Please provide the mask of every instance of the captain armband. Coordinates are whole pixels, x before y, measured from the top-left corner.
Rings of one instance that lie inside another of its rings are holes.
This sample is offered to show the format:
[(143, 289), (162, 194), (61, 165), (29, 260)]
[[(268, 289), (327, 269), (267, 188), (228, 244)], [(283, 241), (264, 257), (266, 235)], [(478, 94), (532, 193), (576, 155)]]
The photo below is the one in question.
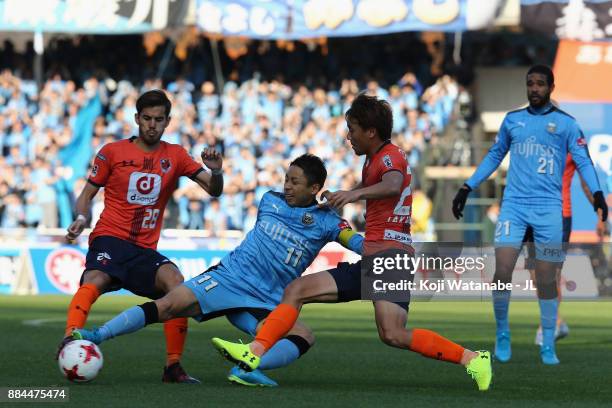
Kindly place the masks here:
[(349, 228), (345, 228), (340, 231), (338, 238), (338, 242), (343, 246), (359, 254), (363, 253), (362, 252), (363, 240), (363, 236)]

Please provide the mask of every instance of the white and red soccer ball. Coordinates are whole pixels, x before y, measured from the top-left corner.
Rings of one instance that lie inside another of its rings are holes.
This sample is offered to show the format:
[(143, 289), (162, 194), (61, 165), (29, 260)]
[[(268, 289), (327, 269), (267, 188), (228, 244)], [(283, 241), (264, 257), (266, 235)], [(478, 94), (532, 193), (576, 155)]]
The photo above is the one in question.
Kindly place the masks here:
[(103, 365), (103, 357), (101, 352), (97, 345), (92, 342), (85, 340), (75, 340), (65, 345), (61, 351), (58, 359), (60, 372), (69, 380), (73, 382), (88, 382), (92, 380), (97, 376)]

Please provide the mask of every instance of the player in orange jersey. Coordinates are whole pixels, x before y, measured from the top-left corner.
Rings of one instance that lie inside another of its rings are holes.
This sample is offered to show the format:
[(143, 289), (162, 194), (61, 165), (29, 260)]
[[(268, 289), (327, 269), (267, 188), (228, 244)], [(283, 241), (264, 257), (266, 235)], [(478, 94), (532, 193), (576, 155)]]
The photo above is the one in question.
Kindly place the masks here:
[[(183, 282), (183, 277), (176, 265), (156, 251), (166, 204), (177, 184), (179, 177), (187, 175), (212, 196), (218, 197), (223, 191), (222, 156), (212, 148), (206, 148), (201, 152), (202, 161), (212, 172), (204, 171), (200, 163), (194, 161), (182, 146), (161, 141), (162, 136), (170, 121), (171, 102), (162, 90), (152, 90), (141, 95), (137, 101), (135, 118), (139, 131), (138, 136), (105, 145), (95, 157), (89, 178), (76, 203), (77, 218), (69, 227), (65, 238), (71, 243), (80, 235), (87, 223), (92, 200), (100, 188), (104, 188), (104, 209), (90, 237), (85, 269), (81, 278), (81, 286), (73, 297), (68, 309), (65, 336), (60, 346), (59, 354), (64, 345), (72, 340), (71, 330), (84, 327), (91, 306), (101, 294), (123, 288), (135, 294), (153, 299), (158, 299)], [(187, 332), (187, 318), (168, 320), (164, 325), (167, 348), (167, 357), (162, 382), (199, 383), (196, 379), (188, 375), (179, 363)]]
[[(304, 304), (318, 302), (344, 302), (361, 299), (363, 290), (373, 273), (377, 273), (370, 263), (384, 257), (384, 261), (391, 260), (397, 255), (414, 255), (410, 227), (412, 197), (410, 184), (411, 174), (404, 152), (390, 142), (393, 117), (388, 102), (361, 93), (353, 102), (346, 114), (349, 141), (357, 156), (365, 155), (366, 159), (362, 172), (362, 182), (350, 191), (323, 192), (328, 205), (339, 210), (348, 203), (366, 200), (366, 224), (363, 251), (364, 259), (354, 264), (341, 263), (334, 269), (300, 277), (286, 287), (281, 303), (267, 318), (252, 343), (243, 345), (229, 342), (218, 338), (213, 338), (213, 345), (229, 360), (237, 363), (247, 371), (257, 368), (261, 356), (279, 340), (293, 327)], [(403, 298), (385, 298), (368, 291), (373, 301), (379, 337), (386, 345), (413, 351), (427, 357), (463, 365), (476, 381), (479, 389), (483, 391), (488, 390), (492, 377), (490, 355), (488, 351), (471, 351), (432, 331), (418, 328), (406, 329), (409, 294), (409, 290)], [(413, 271), (403, 270), (397, 275), (410, 280), (414, 279)]]

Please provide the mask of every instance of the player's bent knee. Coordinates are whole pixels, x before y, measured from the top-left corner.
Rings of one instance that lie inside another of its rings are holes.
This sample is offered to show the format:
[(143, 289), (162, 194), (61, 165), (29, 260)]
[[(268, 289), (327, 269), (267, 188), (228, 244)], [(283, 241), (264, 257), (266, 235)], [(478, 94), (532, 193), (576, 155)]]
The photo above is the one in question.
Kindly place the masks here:
[(83, 280), (82, 284), (93, 284), (97, 288), (100, 293), (104, 292), (111, 283), (113, 279), (109, 275), (102, 271), (98, 270), (89, 270), (84, 273)]
[(177, 268), (172, 266), (167, 269), (161, 269), (158, 271), (157, 284), (158, 288), (162, 289), (166, 293), (170, 292), (173, 289), (180, 285), (184, 282), (184, 277)]
[(288, 303), (293, 305), (297, 305), (301, 306), (304, 301), (304, 296), (305, 294), (304, 289), (299, 280), (295, 280), (288, 285), (285, 289), (283, 296), (282, 303)]
[(537, 286), (538, 298), (543, 299), (554, 299), (558, 297), (558, 288), (556, 280), (549, 280), (547, 281), (538, 281)]
[(184, 282), (184, 278), (182, 274), (177, 270), (176, 272), (169, 281), (168, 287), (168, 291), (172, 290), (174, 288), (180, 285)]
[(384, 327), (379, 327), (379, 337), (382, 342), (390, 346), (395, 347), (400, 347), (402, 346), (401, 342), (402, 336), (401, 330), (396, 328)]

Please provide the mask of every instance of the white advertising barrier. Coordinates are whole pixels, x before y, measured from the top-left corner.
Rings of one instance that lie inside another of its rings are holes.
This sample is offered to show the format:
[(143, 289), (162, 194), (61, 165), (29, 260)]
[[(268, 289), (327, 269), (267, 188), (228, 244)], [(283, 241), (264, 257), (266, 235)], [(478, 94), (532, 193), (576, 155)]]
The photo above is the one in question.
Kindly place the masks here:
[[(46, 245), (23, 248), (4, 249), (0, 250), (0, 293), (27, 294), (72, 294), (77, 291), (85, 263), (86, 247)], [(490, 284), (493, 276), (495, 261), (494, 253), (489, 249), (491, 253), (480, 253), (484, 260), (485, 266), (479, 270), (459, 274), (454, 270), (437, 270), (432, 272), (419, 267), (414, 279), (413, 298), (435, 299), (470, 298), (487, 298), (491, 296)], [(598, 297), (597, 283), (589, 257), (582, 254), (569, 254), (563, 268), (561, 284), (563, 298), (584, 299)], [(160, 252), (167, 256), (179, 267), (186, 280), (190, 279), (216, 264), (229, 252), (228, 250), (192, 249), (185, 250), (160, 248)], [(340, 262), (357, 262), (361, 257), (335, 243), (331, 243), (324, 248), (304, 274), (313, 273), (334, 268)], [(512, 289), (514, 298), (535, 299), (535, 287), (530, 282), (529, 272), (523, 268), (524, 259), (520, 257), (513, 275)], [(476, 255), (461, 252), (461, 256), (473, 257)], [(128, 294), (129, 292), (123, 290), (112, 293), (119, 294)]]

